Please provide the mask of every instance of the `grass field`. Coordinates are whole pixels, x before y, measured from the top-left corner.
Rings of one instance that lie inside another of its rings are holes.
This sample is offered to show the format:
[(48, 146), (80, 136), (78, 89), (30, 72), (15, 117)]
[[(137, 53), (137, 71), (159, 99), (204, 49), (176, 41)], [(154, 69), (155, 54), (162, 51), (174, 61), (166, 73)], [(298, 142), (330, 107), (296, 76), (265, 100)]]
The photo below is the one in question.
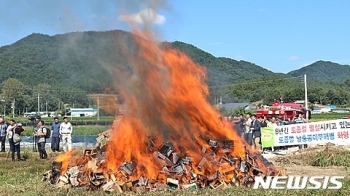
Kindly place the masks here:
[[(49, 195), (74, 195), (85, 196), (94, 195), (98, 196), (107, 195), (118, 195), (115, 193), (105, 193), (102, 191), (97, 191), (91, 192), (81, 188), (57, 188), (47, 183), (41, 181), (43, 172), (50, 170), (51, 163), (55, 157), (52, 153), (49, 160), (42, 160), (38, 159), (37, 154), (32, 152), (30, 149), (22, 149), (22, 155), (28, 159), (24, 162), (12, 162), (6, 159), (7, 152), (0, 154), (0, 160), (1, 164), (0, 169), (0, 195), (22, 195), (26, 196)], [(255, 190), (247, 188), (243, 188), (233, 187), (222, 190), (213, 190), (209, 188), (202, 189), (195, 193), (181, 191), (155, 192), (144, 194), (147, 195), (243, 195), (251, 196), (258, 195), (279, 195), (277, 196), (286, 195), (290, 196), (305, 195), (319, 195), (326, 196), (330, 195), (343, 196), (350, 195), (350, 178), (346, 178), (343, 182), (343, 188), (340, 190), (261, 190)], [(311, 159), (320, 159), (320, 156), (326, 166), (333, 165), (335, 161), (328, 161), (329, 154), (322, 153), (322, 155), (313, 156)], [(342, 153), (343, 154), (338, 155), (343, 157), (343, 159), (336, 159), (337, 164), (343, 164), (340, 162), (349, 160), (350, 155)], [(126, 195), (136, 195), (131, 192)]]
[(321, 114), (312, 114), (310, 121), (312, 122), (319, 121), (333, 120), (340, 119), (344, 117), (346, 117), (350, 116), (350, 113), (323, 113)]

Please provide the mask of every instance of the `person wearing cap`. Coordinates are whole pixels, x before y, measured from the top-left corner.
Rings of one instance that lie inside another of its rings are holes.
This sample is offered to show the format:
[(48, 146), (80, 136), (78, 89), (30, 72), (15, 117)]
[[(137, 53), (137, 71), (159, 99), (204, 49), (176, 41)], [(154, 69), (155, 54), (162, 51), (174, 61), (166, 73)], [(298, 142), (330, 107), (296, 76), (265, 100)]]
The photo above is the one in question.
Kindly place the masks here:
[(51, 149), (53, 152), (57, 152), (59, 151), (60, 135), (60, 125), (58, 117), (54, 117), (54, 121), (51, 126), (51, 131), (52, 129), (51, 134), (52, 134), (51, 137)]
[[(14, 160), (15, 155), (15, 151), (17, 154), (17, 161), (23, 161), (25, 160), (21, 158), (20, 151), (20, 142), (16, 142), (18, 143), (14, 143), (14, 150), (12, 152), (12, 160)], [(25, 132), (25, 129), (23, 128), (21, 123), (17, 123), (17, 125), (14, 129), (14, 133), (19, 135), (19, 137), (24, 130)]]
[(66, 117), (64, 117), (63, 120), (64, 121), (60, 126), (60, 134), (62, 139), (63, 145), (63, 151), (66, 152), (67, 152), (67, 148), (68, 146), (68, 151), (71, 151), (72, 149), (72, 141), (71, 137), (72, 131), (73, 130), (72, 126), (70, 122), (68, 122), (68, 118)]

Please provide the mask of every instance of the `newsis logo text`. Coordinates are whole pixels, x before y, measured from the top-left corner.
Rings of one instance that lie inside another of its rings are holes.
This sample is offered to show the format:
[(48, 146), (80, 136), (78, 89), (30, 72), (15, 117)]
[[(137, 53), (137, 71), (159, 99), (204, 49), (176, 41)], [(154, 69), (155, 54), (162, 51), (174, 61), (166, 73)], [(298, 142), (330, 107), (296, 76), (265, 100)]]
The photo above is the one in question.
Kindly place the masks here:
[(256, 176), (254, 184), (253, 189), (257, 189), (261, 186), (264, 189), (315, 189), (313, 190), (320, 189), (331, 189), (335, 190), (337, 189), (341, 189), (343, 185), (342, 180), (346, 177), (342, 176), (309, 176), (311, 177), (305, 176), (281, 176), (273, 177), (269, 176), (269, 177)]

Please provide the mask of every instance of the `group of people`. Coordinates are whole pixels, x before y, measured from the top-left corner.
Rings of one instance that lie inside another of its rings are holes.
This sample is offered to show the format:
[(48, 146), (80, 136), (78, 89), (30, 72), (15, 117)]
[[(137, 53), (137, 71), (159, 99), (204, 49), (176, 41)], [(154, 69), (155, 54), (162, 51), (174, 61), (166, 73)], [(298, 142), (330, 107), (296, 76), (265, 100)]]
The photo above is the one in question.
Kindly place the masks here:
[(287, 148), (285, 147), (280, 147), (266, 148), (262, 149), (261, 146), (261, 128), (264, 127), (269, 127), (282, 126), (292, 124), (298, 124), (307, 122), (305, 118), (304, 119), (303, 114), (299, 114), (291, 119), (283, 119), (275, 117), (271, 117), (270, 119), (267, 119), (266, 116), (261, 116), (259, 119), (255, 114), (247, 113), (245, 117), (242, 114), (238, 116), (238, 120), (235, 125), (235, 129), (240, 133), (242, 139), (243, 139), (256, 150), (262, 153), (269, 150), (279, 150), (282, 148)]
[[(72, 139), (71, 135), (73, 130), (72, 124), (69, 122), (67, 117), (64, 117), (62, 123), (60, 123), (58, 117), (55, 117), (50, 129), (45, 127), (45, 123), (40, 116), (35, 117), (33, 135), (35, 144), (38, 150), (40, 159), (47, 159), (48, 157), (45, 147), (47, 138), (51, 138), (51, 148), (52, 152), (59, 152), (60, 145), (60, 141), (62, 138), (63, 148), (63, 152), (72, 151)], [(17, 161), (25, 161), (21, 157), (20, 153), (20, 149), (21, 137), (20, 136), (22, 132), (26, 131), (21, 123), (17, 123), (12, 118), (7, 125), (3, 118), (0, 118), (0, 138), (1, 152), (5, 152), (5, 148), (6, 138), (8, 139), (10, 150), (12, 153), (12, 161), (15, 161), (15, 153), (17, 153)]]

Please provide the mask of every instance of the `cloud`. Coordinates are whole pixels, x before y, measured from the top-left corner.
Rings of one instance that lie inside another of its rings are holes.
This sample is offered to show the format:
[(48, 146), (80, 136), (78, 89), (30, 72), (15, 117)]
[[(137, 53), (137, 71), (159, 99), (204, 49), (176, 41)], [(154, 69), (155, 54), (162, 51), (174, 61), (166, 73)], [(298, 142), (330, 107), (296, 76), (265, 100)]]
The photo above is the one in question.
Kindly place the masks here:
[(136, 14), (130, 15), (121, 15), (117, 18), (120, 20), (125, 21), (130, 21), (142, 24), (147, 24), (152, 23), (160, 25), (164, 23), (166, 20), (166, 18), (162, 15), (157, 14), (155, 10), (150, 8), (146, 9), (145, 9)]
[(289, 62), (290, 61), (294, 61), (299, 59), (299, 57), (297, 56), (292, 56), (288, 57)]

